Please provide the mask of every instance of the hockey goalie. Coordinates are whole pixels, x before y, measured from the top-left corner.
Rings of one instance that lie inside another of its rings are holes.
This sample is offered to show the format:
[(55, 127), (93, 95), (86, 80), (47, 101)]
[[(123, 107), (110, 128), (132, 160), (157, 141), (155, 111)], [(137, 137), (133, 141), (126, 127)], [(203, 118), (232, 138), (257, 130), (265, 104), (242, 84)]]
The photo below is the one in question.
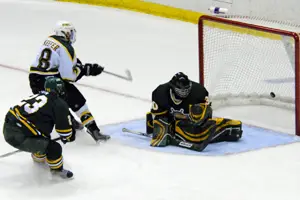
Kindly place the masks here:
[(152, 92), (152, 105), (151, 112), (147, 113), (147, 125), (147, 133), (152, 135), (151, 146), (156, 147), (163, 147), (169, 145), (173, 145), (182, 147), (197, 151), (203, 151), (209, 143), (221, 142), (225, 141), (230, 142), (237, 142), (242, 136), (242, 121), (225, 118), (213, 118), (212, 114), (211, 102), (209, 102), (209, 94), (205, 87), (198, 83), (189, 80), (188, 76), (181, 72), (179, 72), (173, 76), (173, 78), (168, 82), (160, 85)]

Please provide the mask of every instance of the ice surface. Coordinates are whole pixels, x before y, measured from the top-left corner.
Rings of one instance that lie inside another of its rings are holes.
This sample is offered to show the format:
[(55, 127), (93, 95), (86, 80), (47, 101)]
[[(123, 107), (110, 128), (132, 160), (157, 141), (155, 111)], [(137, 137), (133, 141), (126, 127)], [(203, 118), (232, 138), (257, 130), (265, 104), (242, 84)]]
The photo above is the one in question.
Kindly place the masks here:
[[(85, 198), (91, 200), (117, 200), (122, 199), (143, 200), (186, 200), (195, 199), (218, 200), (281, 200), (299, 200), (300, 166), (299, 143), (230, 156), (216, 157), (190, 156), (149, 151), (126, 146), (114, 139), (104, 145), (96, 146), (88, 135), (80, 132), (75, 143), (65, 145), (64, 152), (66, 167), (72, 168), (76, 179), (66, 182), (54, 182), (48, 180), (46, 170), (34, 165), (29, 155), (22, 153), (0, 160), (0, 198), (13, 200), (26, 199), (37, 200), (44, 199), (81, 200)], [(134, 80), (132, 84), (104, 74), (98, 77), (84, 78), (82, 84), (129, 94), (150, 100), (150, 93), (158, 84), (167, 80), (177, 71), (185, 71), (193, 79), (198, 80), (197, 27), (191, 24), (114, 9), (41, 1), (0, 0), (1, 49), (0, 63), (15, 66), (27, 71), (37, 50), (45, 37), (51, 32), (56, 21), (62, 19), (71, 20), (77, 28), (78, 40), (75, 46), (78, 55), (82, 61), (101, 63), (113, 72), (121, 73), (127, 68), (131, 69)], [(121, 96), (93, 88), (79, 86), (88, 100), (88, 104), (100, 125), (144, 117), (145, 112), (149, 110), (150, 103)], [(23, 72), (0, 68), (1, 102), (0, 113), (2, 113), (1, 124), (9, 107), (30, 93), (27, 74)], [(13, 150), (0, 136), (0, 152), (5, 153)]]

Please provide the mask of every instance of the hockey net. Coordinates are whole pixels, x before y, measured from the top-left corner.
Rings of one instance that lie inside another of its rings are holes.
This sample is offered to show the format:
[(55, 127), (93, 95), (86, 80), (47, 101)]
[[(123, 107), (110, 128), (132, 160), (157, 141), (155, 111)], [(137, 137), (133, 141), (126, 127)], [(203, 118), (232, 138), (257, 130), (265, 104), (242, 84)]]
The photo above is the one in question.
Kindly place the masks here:
[[(274, 107), (279, 109), (288, 110), (290, 114), (287, 118), (291, 119), (294, 132), (300, 137), (300, 87), (299, 36), (296, 32), (290, 31), (288, 27), (283, 29), (268, 27), (264, 25), (256, 25), (235, 20), (231, 20), (218, 17), (204, 15), (199, 20), (199, 58), (200, 82), (208, 89), (214, 110), (224, 107), (250, 105)], [(268, 117), (284, 117), (282, 116), (273, 116), (271, 111)], [(249, 110), (244, 110), (246, 116)]]

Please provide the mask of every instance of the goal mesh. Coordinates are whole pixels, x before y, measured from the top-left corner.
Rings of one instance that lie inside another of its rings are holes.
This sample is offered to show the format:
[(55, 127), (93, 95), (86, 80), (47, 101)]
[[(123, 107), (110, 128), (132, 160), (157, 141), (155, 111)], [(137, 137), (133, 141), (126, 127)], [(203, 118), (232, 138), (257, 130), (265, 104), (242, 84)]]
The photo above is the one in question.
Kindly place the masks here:
[[(298, 123), (299, 115), (299, 93), (300, 89), (299, 80), (299, 37), (297, 33), (289, 31), (260, 26), (222, 18), (204, 15), (199, 20), (199, 55), (200, 83), (204, 84), (208, 90), (215, 106), (219, 106), (239, 104), (250, 104), (271, 106), (293, 110), (295, 117), (295, 133), (300, 136), (300, 123)], [(272, 96), (271, 93), (275, 93), (275, 97)]]

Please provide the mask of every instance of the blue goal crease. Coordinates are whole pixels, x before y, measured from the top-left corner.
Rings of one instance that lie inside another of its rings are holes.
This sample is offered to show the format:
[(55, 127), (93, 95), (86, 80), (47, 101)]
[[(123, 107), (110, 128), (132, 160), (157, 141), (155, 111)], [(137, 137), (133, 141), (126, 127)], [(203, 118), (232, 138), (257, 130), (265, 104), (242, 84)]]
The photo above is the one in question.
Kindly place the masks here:
[(122, 128), (126, 128), (132, 130), (143, 132), (145, 132), (146, 124), (145, 119), (138, 119), (140, 120), (135, 120), (116, 124), (106, 125), (101, 128), (108, 133), (114, 138), (119, 140), (123, 144), (138, 148), (146, 149), (154, 151), (169, 153), (173, 153), (191, 155), (195, 155), (218, 156), (234, 154), (256, 150), (265, 148), (294, 143), (296, 142), (300, 142), (300, 137), (288, 134), (278, 132), (257, 127), (243, 125), (243, 136), (240, 141), (236, 142), (226, 142), (216, 143), (208, 145), (206, 149), (202, 152), (198, 152), (178, 147), (172, 146), (163, 147), (159, 148), (150, 146), (150, 138), (130, 133), (126, 133), (122, 132)]

